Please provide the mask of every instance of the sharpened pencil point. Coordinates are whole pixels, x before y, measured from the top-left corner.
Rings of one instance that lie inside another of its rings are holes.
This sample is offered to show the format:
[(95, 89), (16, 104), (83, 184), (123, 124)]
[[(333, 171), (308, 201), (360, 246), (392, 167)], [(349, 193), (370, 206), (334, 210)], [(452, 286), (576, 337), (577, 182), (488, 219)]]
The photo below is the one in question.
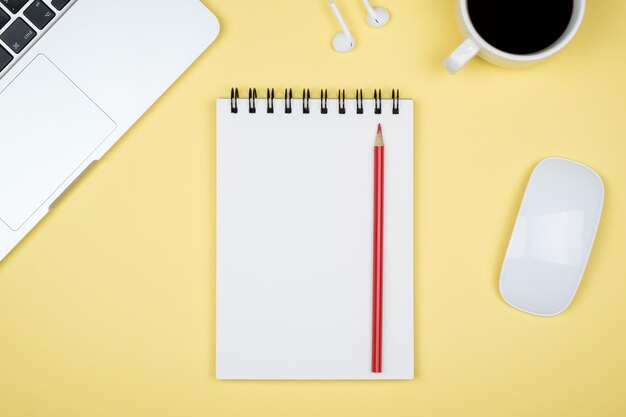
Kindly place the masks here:
[(384, 146), (381, 124), (379, 122), (378, 126), (378, 129), (376, 139), (375, 146), (380, 147), (380, 146)]

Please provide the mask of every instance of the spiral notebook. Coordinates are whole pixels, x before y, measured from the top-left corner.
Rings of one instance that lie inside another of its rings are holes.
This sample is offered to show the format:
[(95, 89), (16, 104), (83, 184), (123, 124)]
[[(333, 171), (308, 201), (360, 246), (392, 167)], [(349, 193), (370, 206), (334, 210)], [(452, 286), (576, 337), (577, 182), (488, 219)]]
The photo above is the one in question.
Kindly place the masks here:
[[(267, 90), (267, 98), (259, 98), (253, 89), (245, 99), (233, 90), (231, 99), (217, 99), (217, 203), (216, 378), (222, 379), (412, 379), (414, 374), (413, 291), (413, 101), (400, 98), (396, 91), (384, 99), (377, 90), (374, 97), (365, 99), (359, 90), (355, 99), (346, 99), (343, 91), (331, 100), (324, 90), (321, 98), (313, 99), (307, 90), (297, 99), (287, 90), (283, 99), (274, 98), (273, 90)], [(373, 149), (378, 123), (382, 124), (385, 140), (385, 209), (382, 374), (371, 373), (372, 325), (372, 249)]]

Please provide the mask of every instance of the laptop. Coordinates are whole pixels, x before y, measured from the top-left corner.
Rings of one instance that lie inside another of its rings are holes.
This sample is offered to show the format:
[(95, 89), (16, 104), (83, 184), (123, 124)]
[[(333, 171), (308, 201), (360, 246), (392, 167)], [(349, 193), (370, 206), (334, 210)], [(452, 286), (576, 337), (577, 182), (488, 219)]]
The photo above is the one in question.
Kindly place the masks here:
[(112, 146), (217, 37), (219, 30), (218, 19), (198, 0), (0, 0), (0, 261), (4, 258), (45, 215), (62, 195), (87, 169), (95, 164)]

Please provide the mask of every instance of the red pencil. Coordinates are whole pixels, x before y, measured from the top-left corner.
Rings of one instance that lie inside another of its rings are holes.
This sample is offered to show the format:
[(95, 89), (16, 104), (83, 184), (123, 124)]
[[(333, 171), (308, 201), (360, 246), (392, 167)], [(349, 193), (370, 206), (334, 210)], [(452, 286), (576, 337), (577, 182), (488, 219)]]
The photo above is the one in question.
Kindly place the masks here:
[(374, 226), (373, 237), (373, 309), (372, 332), (372, 372), (377, 373), (382, 372), (382, 313), (383, 301), (382, 297), (383, 291), (383, 223), (384, 201), (384, 145), (381, 126), (379, 123), (374, 150), (374, 218), (373, 222)]

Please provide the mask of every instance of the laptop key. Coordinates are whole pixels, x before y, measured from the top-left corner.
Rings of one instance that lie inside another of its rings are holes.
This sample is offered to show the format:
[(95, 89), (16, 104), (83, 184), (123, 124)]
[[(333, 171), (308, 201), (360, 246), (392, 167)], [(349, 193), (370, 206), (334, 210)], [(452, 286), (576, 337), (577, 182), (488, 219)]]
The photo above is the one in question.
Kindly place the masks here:
[(29, 6), (25, 9), (24, 14), (37, 28), (41, 30), (45, 28), (52, 20), (55, 16), (55, 13), (42, 1), (35, 1)]
[(0, 35), (0, 39), (16, 53), (19, 53), (36, 37), (36, 33), (22, 18), (18, 18)]
[(0, 10), (0, 29), (4, 27), (9, 21), (10, 20), (10, 16), (1, 9)]
[(0, 29), (2, 29), (8, 22), (9, 24), (9, 20), (12, 18), (1, 9), (0, 10)]
[[(51, 5), (60, 11), (61, 10), (71, 1), (69, 0), (52, 0)], [(4, 1), (5, 0), (0, 0), (0, 1)]]
[(0, 0), (0, 3), (4, 4), (13, 14), (15, 14), (29, 1), (27, 0)]
[(0, 71), (2, 71), (13, 59), (12, 55), (1, 46), (0, 47)]

